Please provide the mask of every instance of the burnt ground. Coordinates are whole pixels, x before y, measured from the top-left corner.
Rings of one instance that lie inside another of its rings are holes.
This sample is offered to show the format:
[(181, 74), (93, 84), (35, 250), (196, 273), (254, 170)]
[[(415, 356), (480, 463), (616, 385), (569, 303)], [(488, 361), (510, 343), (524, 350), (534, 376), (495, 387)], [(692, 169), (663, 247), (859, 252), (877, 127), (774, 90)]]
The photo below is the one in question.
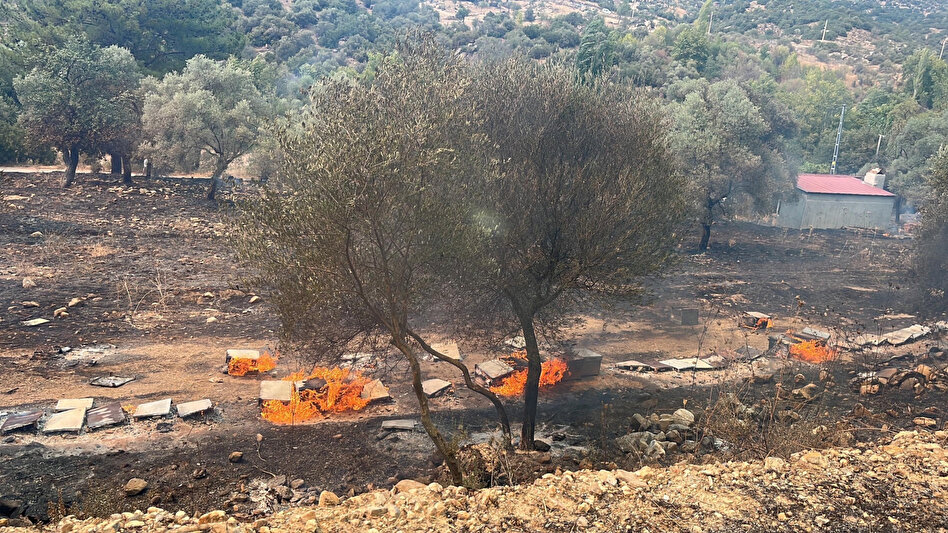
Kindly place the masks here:
[[(378, 436), (379, 420), (416, 415), (405, 366), (396, 359), (371, 363), (366, 372), (382, 377), (392, 390), (394, 402), (307, 425), (278, 428), (259, 418), (256, 377), (233, 378), (220, 373), (226, 348), (275, 346), (279, 324), (241, 279), (247, 272), (235, 262), (228, 243), (227, 208), (202, 200), (203, 185), (179, 181), (148, 181), (127, 188), (107, 178), (86, 177), (68, 191), (57, 188), (57, 175), (7, 174), (0, 186), (0, 365), (0, 412), (52, 407), (57, 399), (75, 397), (114, 398), (126, 406), (170, 396), (177, 402), (210, 397), (217, 409), (207, 420), (142, 421), (74, 436), (46, 436), (35, 431), (17, 432), (0, 443), (0, 497), (24, 502), (27, 516), (42, 520), (63, 511), (99, 515), (157, 504), (190, 512), (221, 507), (250, 480), (277, 474), (303, 478), (311, 488), (352, 494), (406, 477), (436, 479), (439, 472), (423, 434)], [(945, 391), (890, 391), (862, 398), (848, 384), (855, 374), (892, 355), (911, 354), (902, 364), (945, 364), (926, 355), (938, 337), (874, 354), (846, 354), (843, 361), (821, 366), (795, 362), (781, 368), (773, 380), (755, 384), (748, 364), (705, 373), (631, 374), (614, 370), (614, 362), (726, 353), (745, 345), (766, 349), (768, 336), (736, 327), (738, 313), (752, 309), (773, 314), (777, 332), (812, 325), (841, 338), (863, 332), (886, 332), (918, 321), (906, 263), (912, 242), (867, 231), (796, 231), (736, 222), (716, 227), (711, 252), (699, 255), (683, 246), (678, 267), (649, 285), (651, 299), (644, 305), (588, 310), (564, 336), (605, 355), (601, 377), (563, 383), (541, 394), (541, 433), (559, 432), (587, 453), (558, 455), (552, 462), (526, 468), (518, 482), (553, 468), (637, 463), (616, 450), (612, 439), (627, 433), (632, 413), (670, 412), (683, 405), (705, 414), (703, 423), (734, 443), (729, 452), (714, 453), (699, 460), (745, 455), (783, 454), (798, 448), (867, 439), (908, 426), (922, 409), (948, 405)], [(799, 430), (769, 429), (767, 435), (733, 432), (714, 405), (722, 393), (735, 393), (747, 406), (769, 401), (801, 415)], [(441, 425), (469, 436), (493, 430), (491, 410), (478, 398), (459, 388), (432, 402)], [(834, 383), (814, 402), (774, 401), (796, 386), (798, 372), (806, 382)], [(111, 374), (137, 378), (119, 389), (90, 387), (90, 378)], [(147, 479), (151, 488), (141, 496), (126, 498), (120, 489), (132, 476)], [(673, 316), (680, 307), (699, 307), (700, 325), (681, 327)], [(468, 365), (501, 354), (467, 346), (458, 340)], [(460, 381), (447, 366), (428, 363), (425, 374)], [(300, 365), (287, 355), (275, 372), (283, 376)], [(49, 318), (49, 324), (25, 328), (23, 320)], [(245, 452), (241, 463), (227, 461), (232, 451)], [(853, 416), (854, 404), (863, 404), (869, 415)], [(519, 405), (510, 403), (512, 418), (519, 419)], [(101, 351), (81, 352), (91, 345), (106, 345)], [(53, 318), (60, 307), (67, 307), (67, 317)], [(195, 480), (194, 470), (204, 468), (208, 475)]]

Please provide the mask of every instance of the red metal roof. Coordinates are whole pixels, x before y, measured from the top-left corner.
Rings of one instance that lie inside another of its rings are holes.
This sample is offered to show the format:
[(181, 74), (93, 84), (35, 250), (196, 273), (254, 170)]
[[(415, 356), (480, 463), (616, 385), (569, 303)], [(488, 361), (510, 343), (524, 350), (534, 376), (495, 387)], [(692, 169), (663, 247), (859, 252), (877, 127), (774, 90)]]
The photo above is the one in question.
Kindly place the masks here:
[(883, 189), (872, 186), (853, 176), (820, 174), (798, 174), (797, 187), (801, 190), (808, 193), (877, 196), (886, 196), (890, 197), (895, 195)]

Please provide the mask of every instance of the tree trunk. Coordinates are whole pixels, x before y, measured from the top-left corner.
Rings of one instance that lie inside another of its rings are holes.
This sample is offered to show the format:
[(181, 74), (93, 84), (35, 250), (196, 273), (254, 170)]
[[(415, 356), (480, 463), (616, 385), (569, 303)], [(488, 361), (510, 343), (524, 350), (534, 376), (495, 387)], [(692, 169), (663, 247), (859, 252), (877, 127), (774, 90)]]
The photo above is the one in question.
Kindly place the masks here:
[(707, 250), (709, 245), (710, 238), (711, 232), (711, 224), (702, 224), (702, 234), (701, 239), (699, 245), (699, 250), (703, 252)]
[(423, 391), (420, 364), (412, 349), (404, 342), (393, 336), (393, 344), (405, 355), (409, 362), (412, 378), (412, 385), (420, 407), (422, 424), (438, 451), (442, 455), (451, 475), (453, 484), (460, 486), (463, 482), (461, 467), (455, 452), (432, 421), (427, 397)]
[(420, 344), (425, 351), (442, 361), (446, 362), (457, 368), (461, 371), (463, 378), (468, 389), (481, 395), (488, 399), (494, 406), (497, 412), (502, 428), (505, 449), (510, 449), (512, 446), (512, 434), (508, 415), (502, 401), (490, 389), (477, 384), (471, 377), (469, 369), (461, 362), (450, 358), (434, 349), (413, 331), (409, 330), (408, 334)]
[(528, 311), (520, 310), (518, 315), (525, 341), (528, 365), (528, 371), (524, 394), (524, 408), (523, 423), (521, 435), (520, 449), (528, 451), (534, 450), (535, 430), (537, 414), (540, 375), (542, 370), (541, 361), (532, 315)]
[(122, 156), (116, 153), (110, 153), (111, 169), (110, 173), (114, 175), (121, 174), (123, 167), (123, 160)]
[(79, 161), (79, 149), (75, 146), (63, 149), (63, 157), (66, 164), (66, 169), (63, 181), (63, 187), (70, 187), (74, 182)]
[(131, 164), (130, 157), (126, 155), (121, 155), (122, 171), (122, 180), (123, 184), (130, 185), (132, 184), (132, 177)]
[(215, 200), (221, 178), (228, 165), (221, 162), (219, 162), (215, 169), (214, 173), (211, 178), (211, 180), (206, 197), (207, 200), (211, 201)]

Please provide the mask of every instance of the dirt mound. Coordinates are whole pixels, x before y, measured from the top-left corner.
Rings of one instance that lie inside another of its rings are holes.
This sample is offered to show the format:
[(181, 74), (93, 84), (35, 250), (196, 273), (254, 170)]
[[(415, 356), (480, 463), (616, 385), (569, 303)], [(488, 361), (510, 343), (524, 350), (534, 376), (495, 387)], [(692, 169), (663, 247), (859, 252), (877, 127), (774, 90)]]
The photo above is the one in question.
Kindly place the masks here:
[(101, 519), (77, 520), (72, 516), (46, 528), (50, 531), (92, 532), (129, 530), (144, 531), (257, 531), (265, 533), (296, 531), (354, 532), (373, 531), (529, 531), (534, 532), (611, 531), (948, 531), (948, 431), (899, 433), (890, 440), (860, 448), (841, 448), (795, 454), (790, 461), (770, 457), (763, 461), (698, 465), (682, 463), (668, 468), (643, 468), (635, 472), (619, 470), (584, 471), (549, 474), (529, 485), (476, 490), (404, 481), (391, 490), (377, 490), (341, 501), (329, 492), (320, 496), (323, 506), (294, 508), (251, 523), (241, 523), (219, 510), (195, 518), (154, 508)]

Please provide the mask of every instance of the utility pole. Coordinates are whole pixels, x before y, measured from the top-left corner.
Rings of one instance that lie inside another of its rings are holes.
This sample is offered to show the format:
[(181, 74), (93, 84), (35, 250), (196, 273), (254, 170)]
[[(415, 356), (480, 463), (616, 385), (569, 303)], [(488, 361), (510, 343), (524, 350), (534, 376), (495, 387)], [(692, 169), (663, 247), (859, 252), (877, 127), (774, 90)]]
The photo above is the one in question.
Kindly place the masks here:
[(884, 136), (883, 134), (880, 134), (879, 137), (877, 144), (877, 148), (875, 154), (875, 159), (878, 160), (878, 158), (881, 146), (881, 142)]
[(821, 42), (824, 42), (825, 40), (825, 36), (827, 31), (828, 23), (828, 19), (827, 19), (824, 24), (824, 28), (823, 29), (821, 38)]
[(944, 54), (945, 48), (946, 43), (948, 43), (948, 37), (946, 37), (943, 41), (943, 43), (939, 57), (939, 59), (942, 59)]
[(713, 18), (713, 12), (710, 12), (709, 19), (708, 31), (708, 35), (711, 35)]
[(839, 123), (834, 151), (834, 154), (831, 166), (831, 174), (834, 175), (836, 174), (837, 164), (839, 151), (843, 126), (843, 122), (845, 111), (845, 105), (843, 105), (841, 109), (840, 121)]

